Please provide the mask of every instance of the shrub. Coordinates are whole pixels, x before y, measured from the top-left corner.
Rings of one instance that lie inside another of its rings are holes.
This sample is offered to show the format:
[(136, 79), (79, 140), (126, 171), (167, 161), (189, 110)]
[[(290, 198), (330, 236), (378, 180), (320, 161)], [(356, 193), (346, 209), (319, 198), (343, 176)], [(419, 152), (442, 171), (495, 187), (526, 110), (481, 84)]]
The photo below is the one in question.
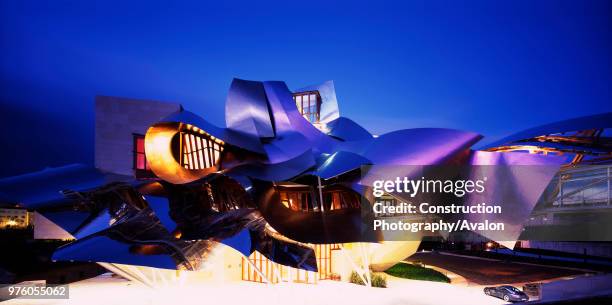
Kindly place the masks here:
[(387, 286), (386, 276), (384, 274), (380, 274), (376, 273), (375, 274), (371, 274), (371, 281), (372, 287), (375, 287), (386, 288)]
[(450, 283), (450, 279), (445, 275), (433, 269), (428, 268), (417, 265), (404, 263), (398, 263), (384, 272), (388, 274), (397, 277), (408, 279), (421, 280), (441, 282)]
[(356, 271), (352, 271), (350, 277), (349, 281), (352, 283), (360, 285), (365, 285), (365, 284), (362, 279)]
[[(387, 285), (386, 278), (383, 274), (375, 273), (370, 272), (370, 275), (372, 287), (375, 287), (386, 288)], [(349, 281), (352, 283), (360, 285), (365, 285), (365, 284), (362, 279), (357, 272), (353, 271), (352, 272)]]

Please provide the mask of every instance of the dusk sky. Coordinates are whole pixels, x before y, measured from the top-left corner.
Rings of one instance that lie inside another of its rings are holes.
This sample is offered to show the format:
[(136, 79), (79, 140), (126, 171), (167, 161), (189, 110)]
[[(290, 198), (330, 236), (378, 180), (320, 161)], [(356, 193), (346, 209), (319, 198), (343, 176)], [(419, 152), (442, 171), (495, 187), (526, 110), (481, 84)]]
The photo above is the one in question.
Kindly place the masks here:
[(77, 162), (93, 164), (94, 100), (96, 94), (177, 102), (215, 124), (224, 125), (224, 106), (227, 90), (233, 77), (254, 80), (284, 80), (291, 89), (334, 79), (341, 113), (378, 134), (401, 128), (442, 127), (473, 131), (484, 134), (484, 144), (529, 127), (573, 117), (612, 111), (612, 1), (493, 1), (465, 3), (452, 1), (349, 1), (341, 3), (337, 1), (241, 1), (183, 4), (125, 1), (36, 1), (0, 0), (0, 116), (3, 165), (0, 170), (1, 177)]

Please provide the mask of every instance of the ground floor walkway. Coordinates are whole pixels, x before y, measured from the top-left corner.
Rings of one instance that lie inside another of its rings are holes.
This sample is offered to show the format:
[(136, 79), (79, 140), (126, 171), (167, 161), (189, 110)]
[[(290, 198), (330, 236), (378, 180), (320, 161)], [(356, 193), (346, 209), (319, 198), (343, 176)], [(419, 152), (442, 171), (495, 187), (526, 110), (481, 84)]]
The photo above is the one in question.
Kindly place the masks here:
[(268, 285), (259, 283), (239, 282), (220, 284), (185, 284), (178, 286), (155, 289), (151, 289), (142, 285), (111, 276), (107, 274), (91, 279), (70, 284), (70, 300), (10, 300), (0, 304), (5, 305), (25, 304), (30, 305), (116, 305), (201, 304), (290, 305), (334, 304), (371, 305), (397, 304), (426, 305), (452, 304), (456, 305), (503, 304), (503, 301), (484, 295), (481, 288), (453, 285), (444, 283), (388, 278), (388, 288), (373, 288), (342, 282), (322, 280), (317, 284), (285, 284)]

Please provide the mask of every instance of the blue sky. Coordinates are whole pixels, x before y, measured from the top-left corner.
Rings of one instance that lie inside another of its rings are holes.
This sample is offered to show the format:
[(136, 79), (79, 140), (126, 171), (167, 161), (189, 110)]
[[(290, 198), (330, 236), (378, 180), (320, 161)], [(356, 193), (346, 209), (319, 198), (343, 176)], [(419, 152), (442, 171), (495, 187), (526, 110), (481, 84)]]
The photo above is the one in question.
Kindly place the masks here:
[(335, 81), (341, 112), (377, 134), (400, 128), (427, 127), (445, 127), (480, 132), (488, 142), (528, 127), (578, 116), (611, 111), (612, 1), (473, 1), (466, 3), (455, 1), (349, 1), (247, 1), (182, 3), (121, 1), (17, 1), (1, 0), (0, 5), (0, 123), (3, 160), (13, 160), (0, 169), (0, 177), (73, 162), (93, 163), (93, 101), (96, 94), (181, 102), (187, 108), (220, 125), (224, 123), (223, 114), (226, 92), (233, 77), (257, 80), (285, 80), (291, 89), (331, 79)]

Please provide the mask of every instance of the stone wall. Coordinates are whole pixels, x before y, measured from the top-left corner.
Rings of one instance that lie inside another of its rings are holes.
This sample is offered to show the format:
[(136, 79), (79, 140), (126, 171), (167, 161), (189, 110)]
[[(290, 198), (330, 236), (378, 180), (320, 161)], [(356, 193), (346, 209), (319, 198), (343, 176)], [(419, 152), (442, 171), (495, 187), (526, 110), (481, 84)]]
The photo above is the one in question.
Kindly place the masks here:
[(104, 96), (96, 96), (95, 105), (95, 167), (103, 171), (124, 175), (133, 175), (133, 134), (140, 134), (144, 135), (148, 127), (162, 118), (181, 109), (181, 104), (146, 100), (142, 100)]

